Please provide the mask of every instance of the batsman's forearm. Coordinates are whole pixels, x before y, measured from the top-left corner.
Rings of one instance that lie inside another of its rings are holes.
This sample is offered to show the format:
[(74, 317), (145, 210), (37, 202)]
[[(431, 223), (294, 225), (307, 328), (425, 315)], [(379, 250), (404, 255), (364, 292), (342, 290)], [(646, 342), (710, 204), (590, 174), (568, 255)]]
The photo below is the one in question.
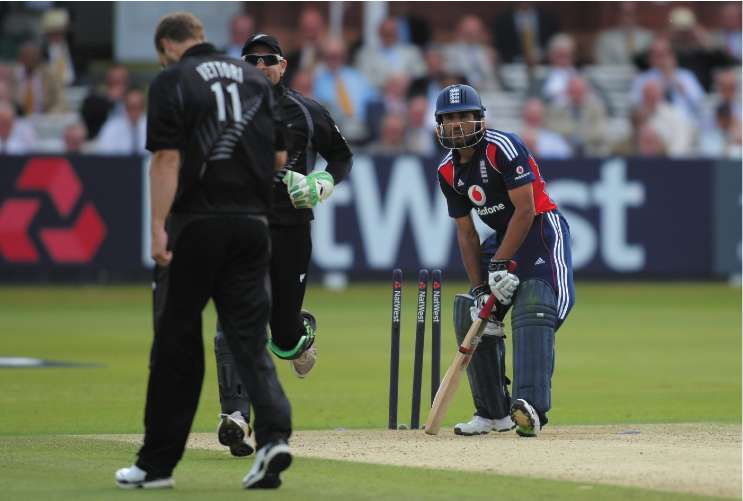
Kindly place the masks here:
[(153, 229), (164, 227), (165, 221), (171, 209), (176, 193), (178, 182), (178, 176), (180, 165), (180, 153), (175, 150), (163, 150), (155, 153), (152, 159), (150, 169), (151, 225)]
[(469, 280), (472, 287), (479, 286), (482, 282), (480, 270), (480, 245), (479, 236), (475, 230), (466, 232), (460, 231), (457, 232), (458, 243), (463, 263)]
[(529, 210), (520, 210), (516, 209), (510, 220), (503, 239), (492, 260), (507, 260), (512, 259), (524, 241), (534, 221), (534, 212)]

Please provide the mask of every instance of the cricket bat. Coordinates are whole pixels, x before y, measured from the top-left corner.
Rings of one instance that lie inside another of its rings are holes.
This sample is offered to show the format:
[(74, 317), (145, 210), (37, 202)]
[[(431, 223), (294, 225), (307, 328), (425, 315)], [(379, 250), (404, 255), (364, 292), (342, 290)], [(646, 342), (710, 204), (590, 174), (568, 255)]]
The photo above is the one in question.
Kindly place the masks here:
[(442, 422), (453, 398), (461, 382), (463, 376), (485, 328), (487, 320), (495, 304), (496, 299), (494, 295), (490, 295), (480, 312), (477, 319), (473, 322), (457, 352), (442, 381), (437, 392), (424, 428), (425, 434), (435, 435), (439, 432)]

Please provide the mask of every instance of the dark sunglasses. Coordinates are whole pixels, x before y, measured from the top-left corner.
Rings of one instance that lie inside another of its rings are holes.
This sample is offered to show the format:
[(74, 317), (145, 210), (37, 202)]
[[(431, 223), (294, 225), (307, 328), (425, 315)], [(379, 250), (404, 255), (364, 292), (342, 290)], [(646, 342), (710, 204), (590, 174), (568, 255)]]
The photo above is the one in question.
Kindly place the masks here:
[(243, 55), (242, 58), (243, 60), (253, 65), (257, 65), (261, 62), (266, 66), (271, 66), (279, 64), (284, 58), (279, 55), (273, 54), (260, 55), (254, 54)]

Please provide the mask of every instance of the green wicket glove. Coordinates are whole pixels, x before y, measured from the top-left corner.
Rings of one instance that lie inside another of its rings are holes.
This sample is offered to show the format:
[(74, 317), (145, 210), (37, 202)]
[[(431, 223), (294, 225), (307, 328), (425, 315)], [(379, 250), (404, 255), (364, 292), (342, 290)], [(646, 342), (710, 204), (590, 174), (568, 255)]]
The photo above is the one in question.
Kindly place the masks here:
[(315, 172), (305, 176), (297, 172), (292, 171), (288, 171), (282, 180), (287, 186), (287, 190), (294, 208), (313, 208), (320, 202), (326, 200), (330, 195), (334, 188), (334, 180), (331, 174), (324, 171)]

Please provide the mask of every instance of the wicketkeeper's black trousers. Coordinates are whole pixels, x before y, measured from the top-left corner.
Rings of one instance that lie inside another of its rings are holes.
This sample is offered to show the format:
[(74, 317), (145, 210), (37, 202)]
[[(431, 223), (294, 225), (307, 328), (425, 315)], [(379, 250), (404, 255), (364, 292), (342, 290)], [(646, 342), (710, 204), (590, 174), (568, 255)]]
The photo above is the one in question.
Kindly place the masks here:
[(151, 351), (150, 368), (145, 415), (145, 438), (136, 464), (151, 475), (168, 477), (182, 456), (198, 403), (204, 372), (204, 360), (202, 336), (202, 311), (209, 298), (213, 298), (224, 332), (242, 381), (251, 397), (255, 415), (254, 426), (257, 446), (280, 439), (287, 440), (291, 432), (290, 405), (277, 378), (274, 365), (266, 347), (267, 336), (266, 331), (271, 304), (268, 274), (270, 251), (268, 226), (262, 219), (244, 216), (184, 218), (172, 217), (169, 233), (174, 257), (169, 267), (157, 267), (154, 294), (154, 340)]

